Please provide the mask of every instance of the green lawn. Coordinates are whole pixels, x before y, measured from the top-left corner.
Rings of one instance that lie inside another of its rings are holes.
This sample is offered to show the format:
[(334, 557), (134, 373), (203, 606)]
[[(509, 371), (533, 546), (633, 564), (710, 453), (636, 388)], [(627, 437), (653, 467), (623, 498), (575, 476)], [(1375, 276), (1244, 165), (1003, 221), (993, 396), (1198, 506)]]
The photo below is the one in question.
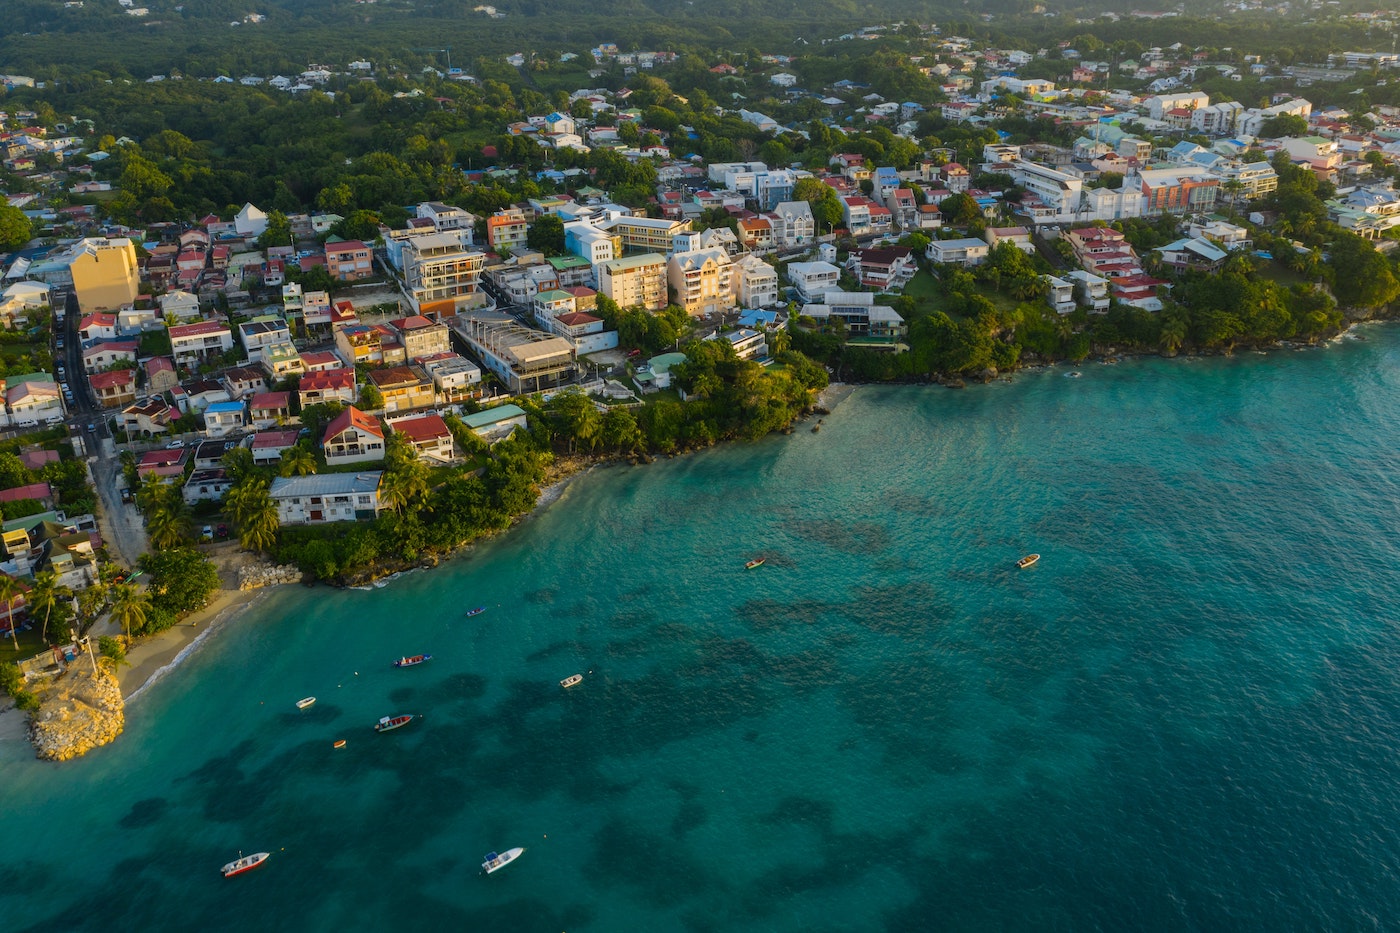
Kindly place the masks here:
[[(18, 634), (19, 649), (17, 653), (13, 641), (7, 631), (0, 640), (0, 663), (10, 663), (31, 657), (39, 653), (45, 646), (40, 636), (40, 626), (34, 626), (28, 631), (21, 630)], [(25, 623), (22, 619), (20, 624), (22, 629)]]

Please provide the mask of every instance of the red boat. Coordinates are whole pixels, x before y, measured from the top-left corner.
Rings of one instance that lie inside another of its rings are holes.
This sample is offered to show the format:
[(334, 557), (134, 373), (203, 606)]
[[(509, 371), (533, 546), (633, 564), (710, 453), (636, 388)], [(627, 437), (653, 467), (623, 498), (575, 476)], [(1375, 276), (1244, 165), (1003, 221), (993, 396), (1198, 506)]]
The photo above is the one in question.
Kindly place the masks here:
[(225, 877), (232, 877), (251, 870), (259, 866), (270, 857), (270, 853), (264, 852), (258, 853), (248, 856), (243, 856), (240, 850), (238, 859), (222, 867), (221, 871)]
[(432, 659), (432, 655), (423, 654), (409, 657), (403, 657), (393, 662), (393, 666), (401, 668), (416, 666)]
[(392, 717), (383, 717), (374, 727), (376, 732), (385, 732), (394, 730), (410, 723), (415, 717), (411, 714), (405, 714)]

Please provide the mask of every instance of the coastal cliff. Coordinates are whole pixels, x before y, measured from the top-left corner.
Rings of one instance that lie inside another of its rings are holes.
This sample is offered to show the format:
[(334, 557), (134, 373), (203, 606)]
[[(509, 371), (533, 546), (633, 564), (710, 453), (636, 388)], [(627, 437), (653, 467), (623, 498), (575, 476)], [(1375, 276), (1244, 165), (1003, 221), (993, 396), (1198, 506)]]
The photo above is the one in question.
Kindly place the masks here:
[(75, 665), (39, 694), (40, 707), (32, 716), (30, 738), (39, 759), (66, 761), (113, 741), (124, 730), (124, 703), (116, 677), (105, 668), (95, 672), (80, 669)]

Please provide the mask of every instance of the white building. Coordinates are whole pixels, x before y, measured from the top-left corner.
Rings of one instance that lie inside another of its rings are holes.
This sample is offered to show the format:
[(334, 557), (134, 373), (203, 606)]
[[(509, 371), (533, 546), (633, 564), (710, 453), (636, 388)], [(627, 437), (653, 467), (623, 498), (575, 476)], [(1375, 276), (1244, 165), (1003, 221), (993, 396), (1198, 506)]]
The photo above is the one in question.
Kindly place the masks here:
[(779, 282), (777, 270), (754, 254), (745, 254), (735, 264), (733, 278), (735, 295), (739, 305), (745, 308), (767, 308), (779, 304)]
[(840, 269), (831, 263), (819, 260), (814, 262), (795, 262), (788, 265), (787, 274), (789, 281), (794, 287), (803, 302), (818, 301), (825, 293), (839, 288)]
[(383, 471), (369, 471), (361, 473), (332, 473), (293, 477), (275, 477), (268, 492), (277, 507), (280, 523), (284, 525), (317, 524), (340, 521), (368, 520), (377, 516), (380, 510), (378, 491)]

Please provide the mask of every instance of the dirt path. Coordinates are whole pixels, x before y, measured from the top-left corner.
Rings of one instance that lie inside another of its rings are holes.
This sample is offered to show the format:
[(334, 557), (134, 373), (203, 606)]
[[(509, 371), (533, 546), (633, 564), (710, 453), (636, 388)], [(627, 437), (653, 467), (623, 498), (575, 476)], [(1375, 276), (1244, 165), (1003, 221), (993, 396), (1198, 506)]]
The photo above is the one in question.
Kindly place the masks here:
[(98, 440), (101, 449), (87, 459), (91, 481), (99, 496), (98, 524), (103, 541), (116, 559), (128, 568), (134, 568), (139, 557), (149, 549), (144, 523), (134, 503), (122, 503), (119, 490), (122, 483), (121, 465), (113, 442), (109, 437)]

